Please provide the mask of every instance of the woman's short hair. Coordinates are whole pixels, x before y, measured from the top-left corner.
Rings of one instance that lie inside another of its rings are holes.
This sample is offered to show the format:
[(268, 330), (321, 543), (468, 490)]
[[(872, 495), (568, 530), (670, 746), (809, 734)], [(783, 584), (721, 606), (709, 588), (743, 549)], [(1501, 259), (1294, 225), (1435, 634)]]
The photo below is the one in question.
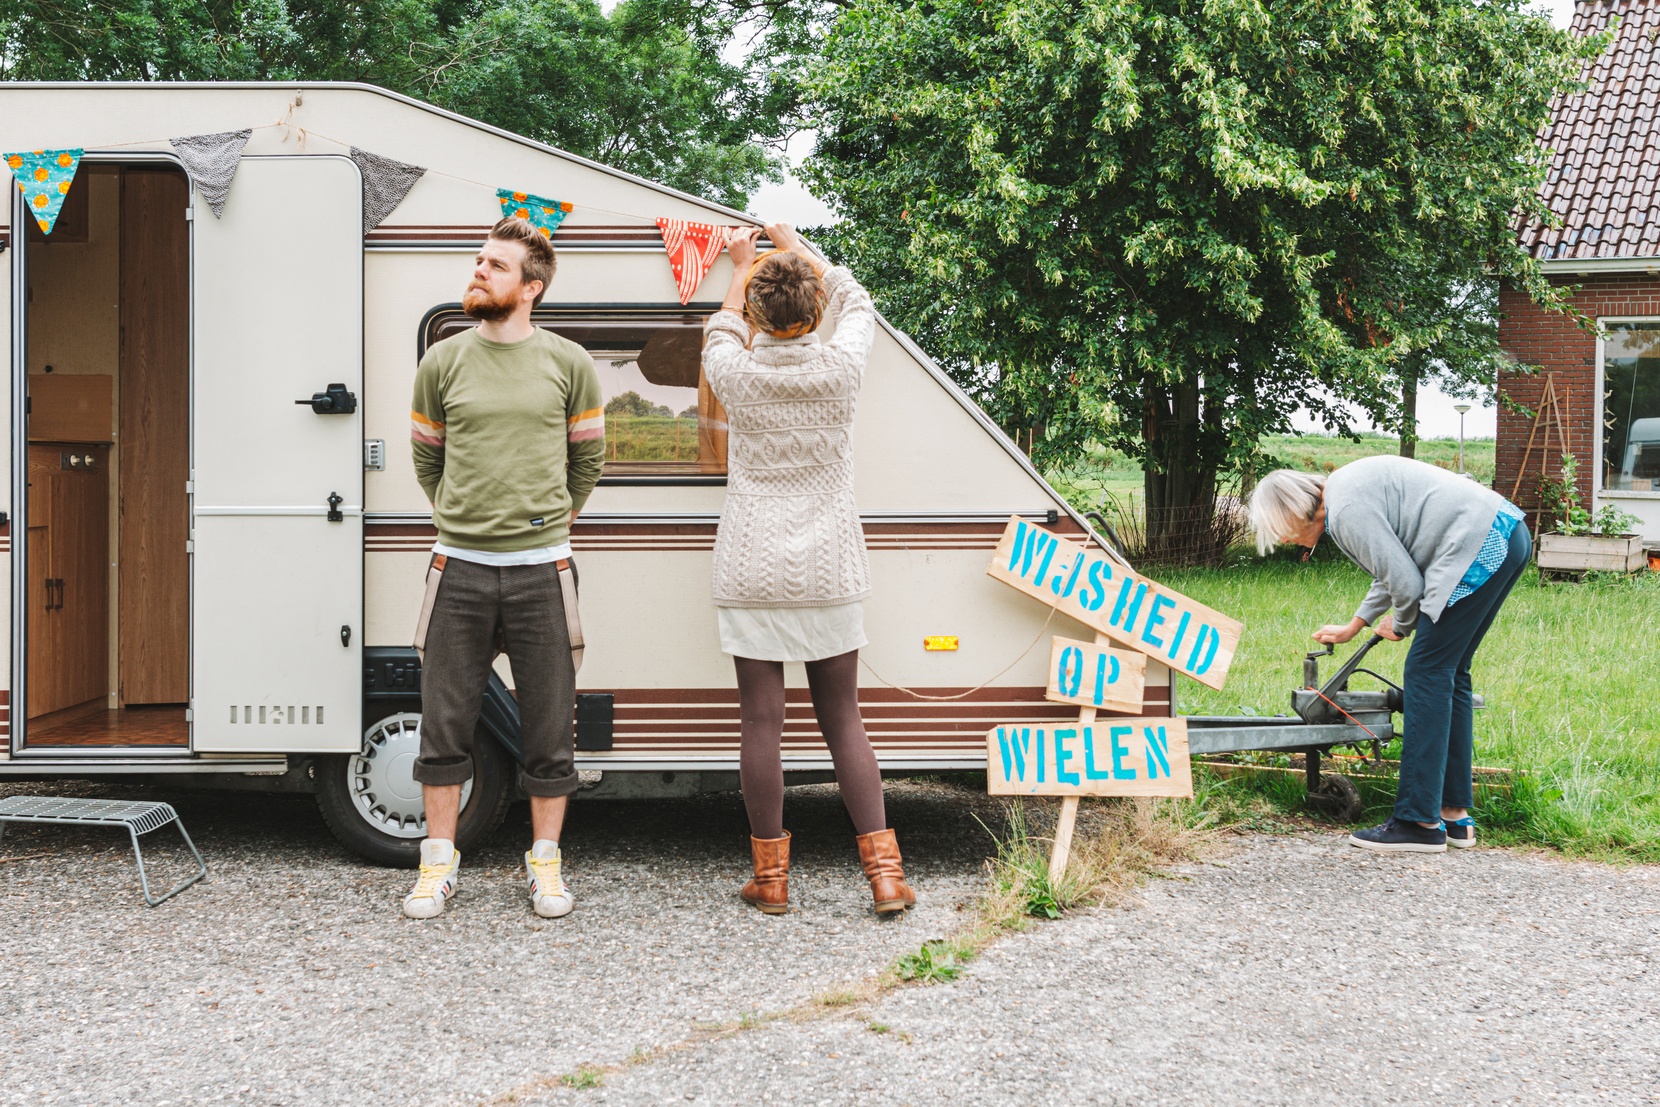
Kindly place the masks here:
[(825, 296), (822, 282), (818, 274), (806, 259), (792, 252), (779, 251), (764, 255), (752, 267), (747, 284), (745, 313), (750, 322), (760, 330), (779, 337), (796, 337), (816, 330), (822, 320)]
[(1261, 479), (1251, 497), (1248, 510), (1250, 526), (1255, 533), (1259, 554), (1265, 554), (1275, 546), (1291, 539), (1314, 517), (1323, 500), (1325, 475), (1282, 469), (1270, 472)]

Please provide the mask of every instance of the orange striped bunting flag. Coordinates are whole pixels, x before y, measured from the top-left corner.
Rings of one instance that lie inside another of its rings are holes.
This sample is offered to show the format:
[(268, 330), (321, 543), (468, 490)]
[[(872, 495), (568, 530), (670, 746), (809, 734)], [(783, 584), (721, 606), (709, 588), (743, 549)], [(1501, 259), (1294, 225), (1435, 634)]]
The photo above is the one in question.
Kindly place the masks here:
[(680, 301), (683, 305), (688, 304), (709, 270), (725, 248), (729, 227), (658, 217), (656, 223), (661, 233), (675, 279)]

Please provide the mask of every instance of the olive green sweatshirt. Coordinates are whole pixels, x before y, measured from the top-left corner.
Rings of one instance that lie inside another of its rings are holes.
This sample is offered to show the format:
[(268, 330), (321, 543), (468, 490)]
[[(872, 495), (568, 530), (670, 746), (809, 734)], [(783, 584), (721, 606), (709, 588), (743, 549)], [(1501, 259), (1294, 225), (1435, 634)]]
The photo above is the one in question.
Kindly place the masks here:
[(411, 442), (417, 478), (433, 505), (440, 543), (463, 549), (508, 552), (545, 548), (568, 541), (570, 517), (583, 506), (601, 474), (605, 447), (603, 405), (597, 372), (589, 354), (581, 346), (538, 328), (531, 337), (511, 345), (488, 341), (472, 329), (430, 346), (417, 369), (411, 415)]

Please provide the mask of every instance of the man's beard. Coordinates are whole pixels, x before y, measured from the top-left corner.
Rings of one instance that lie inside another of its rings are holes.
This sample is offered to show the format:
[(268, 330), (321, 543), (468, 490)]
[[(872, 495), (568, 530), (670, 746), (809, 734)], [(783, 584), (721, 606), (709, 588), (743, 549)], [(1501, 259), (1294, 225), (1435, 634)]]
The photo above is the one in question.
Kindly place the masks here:
[(517, 295), (494, 299), (487, 289), (472, 285), (464, 295), (462, 304), (464, 312), (469, 316), (482, 322), (499, 322), (511, 317), (517, 306)]

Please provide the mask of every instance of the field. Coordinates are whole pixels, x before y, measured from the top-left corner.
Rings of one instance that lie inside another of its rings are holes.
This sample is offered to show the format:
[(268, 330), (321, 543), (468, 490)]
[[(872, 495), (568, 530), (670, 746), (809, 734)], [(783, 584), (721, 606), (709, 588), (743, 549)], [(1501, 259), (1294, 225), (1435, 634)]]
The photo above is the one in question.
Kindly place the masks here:
[(610, 414), (605, 419), (606, 441), (605, 459), (610, 460), (633, 461), (698, 461), (698, 421), (696, 417), (679, 418), (664, 416), (629, 416)]
[[(1051, 483), (1082, 511), (1101, 508), (1109, 497), (1128, 508), (1132, 499), (1138, 503), (1143, 493), (1143, 475), (1140, 465), (1117, 450), (1094, 445), (1075, 463), (1054, 468), (1046, 474)], [(1360, 457), (1399, 453), (1398, 439), (1378, 434), (1366, 434), (1357, 442), (1325, 435), (1272, 436), (1264, 440), (1264, 446), (1283, 466), (1312, 472), (1329, 471)], [(1491, 483), (1494, 471), (1494, 439), (1465, 439), (1465, 464), (1467, 471), (1484, 483)], [(1454, 438), (1420, 440), (1416, 455), (1420, 460), (1457, 469), (1458, 441)]]
[[(1489, 705), (1476, 718), (1476, 764), (1517, 770), (1510, 792), (1494, 791), (1478, 797), (1476, 817), (1487, 839), (1535, 842), (1578, 854), (1660, 861), (1660, 573), (1540, 586), (1531, 568), (1515, 589), (1476, 656), (1472, 680)], [(1245, 623), (1245, 633), (1224, 691), (1216, 692), (1183, 677), (1178, 691), (1180, 711), (1191, 714), (1289, 713), (1289, 692), (1298, 683), (1310, 633), (1322, 623), (1347, 621), (1369, 583), (1364, 573), (1343, 560), (1242, 559), (1225, 570), (1161, 571), (1162, 582)], [(1298, 809), (1301, 785), (1293, 777), (1246, 784), (1288, 811)], [(1407, 644), (1383, 643), (1368, 654), (1367, 665), (1398, 682)], [(1391, 777), (1367, 791), (1366, 823), (1381, 821), (1393, 800)], [(1361, 640), (1338, 649), (1344, 657)]]

